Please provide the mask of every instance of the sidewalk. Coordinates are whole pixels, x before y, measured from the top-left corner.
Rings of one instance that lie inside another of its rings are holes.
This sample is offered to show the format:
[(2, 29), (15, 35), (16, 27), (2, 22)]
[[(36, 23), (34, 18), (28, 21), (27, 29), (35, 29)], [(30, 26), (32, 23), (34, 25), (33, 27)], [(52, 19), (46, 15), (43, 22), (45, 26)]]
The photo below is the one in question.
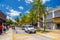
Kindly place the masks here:
[(12, 40), (12, 31), (13, 30), (9, 29), (6, 34), (4, 34), (0, 35), (0, 40)]
[(43, 33), (39, 32), (36, 34), (41, 35), (48, 38), (52, 38), (52, 40), (60, 40), (60, 30), (52, 30), (51, 32)]

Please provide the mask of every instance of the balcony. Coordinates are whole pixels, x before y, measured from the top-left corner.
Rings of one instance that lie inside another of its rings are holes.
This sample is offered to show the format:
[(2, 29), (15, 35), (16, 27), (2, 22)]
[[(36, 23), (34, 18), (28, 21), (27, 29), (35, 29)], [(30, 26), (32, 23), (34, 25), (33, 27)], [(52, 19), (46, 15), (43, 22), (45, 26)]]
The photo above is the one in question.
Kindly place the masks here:
[(49, 13), (46, 17), (47, 21), (49, 19), (52, 19), (52, 15), (53, 17), (52, 13), (53, 12)]
[(60, 10), (58, 10), (54, 12), (55, 19), (57, 17), (60, 17)]

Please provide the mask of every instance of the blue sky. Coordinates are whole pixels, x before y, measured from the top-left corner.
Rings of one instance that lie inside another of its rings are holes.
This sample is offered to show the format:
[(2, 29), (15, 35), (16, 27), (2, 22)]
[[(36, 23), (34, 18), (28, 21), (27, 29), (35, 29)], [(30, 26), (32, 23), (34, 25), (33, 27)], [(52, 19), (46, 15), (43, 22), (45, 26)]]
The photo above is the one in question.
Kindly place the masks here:
[[(20, 15), (19, 14), (19, 13), (23, 13), (24, 14), (30, 10), (31, 8), (30, 3), (34, 1), (32, 0), (0, 0), (0, 11), (1, 9), (3, 13), (12, 17), (13, 18)], [(51, 8), (55, 8), (59, 6), (60, 6), (60, 0), (43, 0), (43, 3), (46, 4)]]

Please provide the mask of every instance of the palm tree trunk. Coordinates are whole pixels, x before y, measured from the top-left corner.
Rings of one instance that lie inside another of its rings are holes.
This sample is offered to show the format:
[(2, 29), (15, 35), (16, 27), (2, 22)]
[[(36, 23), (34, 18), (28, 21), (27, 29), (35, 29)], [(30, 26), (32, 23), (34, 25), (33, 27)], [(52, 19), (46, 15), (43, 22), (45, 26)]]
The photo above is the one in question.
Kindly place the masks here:
[(38, 23), (37, 21), (38, 26), (38, 30), (40, 30), (40, 11), (38, 6)]
[(44, 31), (46, 31), (46, 14), (44, 14)]

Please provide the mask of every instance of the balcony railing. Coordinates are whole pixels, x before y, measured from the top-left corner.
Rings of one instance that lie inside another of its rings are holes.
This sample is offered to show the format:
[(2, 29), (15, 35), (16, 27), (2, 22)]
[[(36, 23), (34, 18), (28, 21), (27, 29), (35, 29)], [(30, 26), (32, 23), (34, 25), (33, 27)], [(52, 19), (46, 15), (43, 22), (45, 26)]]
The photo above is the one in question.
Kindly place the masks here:
[(49, 13), (46, 17), (46, 19), (52, 19), (52, 13)]
[(56, 17), (60, 17), (60, 10), (56, 11), (54, 13), (55, 18)]

